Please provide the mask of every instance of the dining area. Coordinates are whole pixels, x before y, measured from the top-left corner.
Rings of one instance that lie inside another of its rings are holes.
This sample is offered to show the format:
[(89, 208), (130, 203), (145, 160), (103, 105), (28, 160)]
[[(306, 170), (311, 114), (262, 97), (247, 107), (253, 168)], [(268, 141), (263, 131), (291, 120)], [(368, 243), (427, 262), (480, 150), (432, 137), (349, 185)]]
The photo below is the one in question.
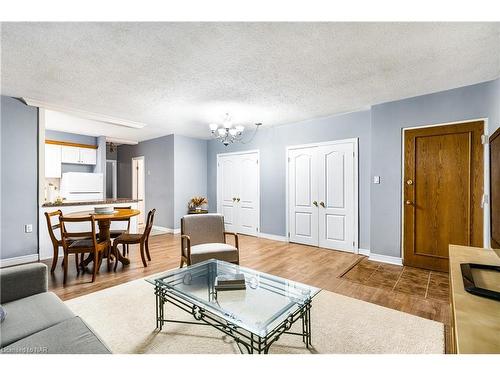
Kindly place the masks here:
[[(149, 244), (149, 240), (153, 226), (156, 209), (151, 209), (143, 220), (138, 219), (142, 214), (135, 204), (126, 205), (122, 204), (115, 206), (105, 204), (93, 207), (83, 206), (81, 210), (73, 206), (70, 211), (65, 207), (54, 207), (54, 210), (46, 209), (44, 213), (48, 237), (52, 250), (52, 258), (50, 266), (51, 275), (55, 274), (57, 267), (61, 267), (63, 272), (63, 286), (69, 282), (69, 275), (77, 275), (77, 277), (87, 274), (83, 282), (95, 283), (104, 262), (106, 271), (111, 272), (125, 271), (130, 263), (130, 257), (133, 251), (138, 251), (142, 265), (145, 269), (152, 260)], [(75, 272), (70, 272), (70, 267), (74, 267)]]

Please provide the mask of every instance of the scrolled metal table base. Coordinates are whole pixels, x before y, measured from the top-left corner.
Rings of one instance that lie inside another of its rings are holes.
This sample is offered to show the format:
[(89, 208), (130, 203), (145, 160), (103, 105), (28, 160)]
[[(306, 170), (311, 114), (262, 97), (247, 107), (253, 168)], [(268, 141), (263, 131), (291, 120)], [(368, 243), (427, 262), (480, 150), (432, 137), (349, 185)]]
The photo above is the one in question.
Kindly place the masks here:
[[(258, 354), (267, 354), (272, 344), (279, 340), (282, 334), (301, 336), (306, 348), (310, 348), (312, 344), (311, 335), (311, 300), (302, 305), (285, 320), (263, 337), (248, 331), (210, 312), (195, 304), (185, 300), (174, 293), (164, 286), (155, 285), (156, 305), (156, 328), (161, 331), (165, 323), (178, 323), (196, 325), (208, 325), (213, 327), (228, 336), (233, 338), (237, 345), (241, 353)], [(167, 302), (172, 304), (194, 317), (195, 321), (186, 321), (166, 319), (164, 313), (164, 306)], [(302, 333), (289, 332), (293, 325), (299, 319), (302, 323)]]

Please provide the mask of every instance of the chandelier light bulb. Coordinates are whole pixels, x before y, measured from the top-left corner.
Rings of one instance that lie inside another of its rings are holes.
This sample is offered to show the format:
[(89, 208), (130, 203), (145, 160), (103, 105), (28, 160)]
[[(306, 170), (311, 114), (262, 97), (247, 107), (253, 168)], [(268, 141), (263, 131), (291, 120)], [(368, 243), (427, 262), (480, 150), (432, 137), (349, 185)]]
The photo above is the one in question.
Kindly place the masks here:
[(219, 136), (224, 136), (226, 133), (226, 129), (224, 128), (218, 128), (218, 132)]
[(244, 126), (240, 125), (237, 125), (235, 128), (235, 129), (238, 133), (242, 133), (244, 130)]
[(229, 134), (233, 136), (236, 136), (238, 132), (236, 128), (230, 128), (229, 130)]
[(215, 132), (218, 128), (219, 127), (218, 124), (212, 123), (208, 125), (210, 126), (209, 127), (212, 132)]

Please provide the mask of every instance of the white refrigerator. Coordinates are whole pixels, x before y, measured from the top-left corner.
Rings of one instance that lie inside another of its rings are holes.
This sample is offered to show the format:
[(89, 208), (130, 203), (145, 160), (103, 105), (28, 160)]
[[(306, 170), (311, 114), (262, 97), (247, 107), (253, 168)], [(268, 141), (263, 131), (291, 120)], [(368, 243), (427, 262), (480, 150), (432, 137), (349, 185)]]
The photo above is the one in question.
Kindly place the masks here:
[(60, 188), (61, 192), (61, 197), (64, 198), (68, 201), (87, 201), (100, 200), (104, 199), (103, 173), (90, 173), (72, 172), (62, 173)]

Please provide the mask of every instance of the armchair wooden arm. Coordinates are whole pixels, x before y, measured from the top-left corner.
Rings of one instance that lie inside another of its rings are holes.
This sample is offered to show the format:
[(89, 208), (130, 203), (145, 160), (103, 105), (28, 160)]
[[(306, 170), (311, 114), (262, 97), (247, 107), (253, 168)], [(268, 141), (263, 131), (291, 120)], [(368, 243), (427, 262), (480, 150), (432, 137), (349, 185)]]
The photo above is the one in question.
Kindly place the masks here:
[(226, 239), (226, 235), (230, 235), (234, 236), (235, 240), (235, 246), (239, 251), (239, 241), (238, 234), (233, 232), (224, 232), (224, 236)]
[[(186, 235), (181, 235), (181, 257), (183, 258), (190, 259), (191, 251), (190, 241), (190, 236)], [(186, 254), (184, 254), (184, 249), (186, 249)]]

